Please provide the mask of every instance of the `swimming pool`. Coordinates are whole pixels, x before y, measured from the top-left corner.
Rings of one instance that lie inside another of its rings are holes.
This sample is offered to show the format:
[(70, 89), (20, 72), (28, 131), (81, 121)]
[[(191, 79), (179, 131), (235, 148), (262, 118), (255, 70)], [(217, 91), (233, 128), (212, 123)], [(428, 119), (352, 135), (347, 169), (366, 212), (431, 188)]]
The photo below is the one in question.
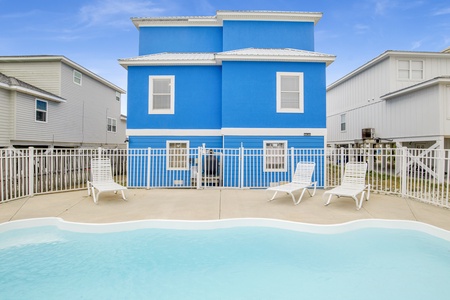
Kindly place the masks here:
[(110, 224), (81, 224), (65, 222), (57, 218), (45, 218), (0, 224), (0, 299), (250, 299), (450, 299), (450, 292), (447, 287), (450, 279), (450, 232), (417, 222), (369, 220), (330, 226), (312, 225), (264, 219), (245, 219), (214, 221), (147, 221)]

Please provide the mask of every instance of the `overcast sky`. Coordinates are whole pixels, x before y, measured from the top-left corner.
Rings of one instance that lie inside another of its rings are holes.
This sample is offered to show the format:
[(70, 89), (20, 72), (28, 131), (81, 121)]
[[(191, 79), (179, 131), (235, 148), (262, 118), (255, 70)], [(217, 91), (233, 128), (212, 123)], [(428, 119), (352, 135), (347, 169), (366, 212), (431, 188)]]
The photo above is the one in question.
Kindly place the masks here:
[[(90, 70), (126, 90), (127, 86), (127, 72), (116, 61), (121, 58), (138, 56), (138, 31), (130, 21), (130, 17), (175, 16), (214, 16), (217, 10), (265, 10), (322, 12), (323, 16), (315, 28), (315, 51), (338, 56), (336, 61), (327, 68), (327, 84), (330, 84), (387, 50), (420, 51), (441, 51), (450, 46), (450, 1), (446, 0), (255, 0), (15, 0), (0, 0), (0, 55), (62, 55)], [(122, 111), (126, 114), (126, 107), (122, 106)]]

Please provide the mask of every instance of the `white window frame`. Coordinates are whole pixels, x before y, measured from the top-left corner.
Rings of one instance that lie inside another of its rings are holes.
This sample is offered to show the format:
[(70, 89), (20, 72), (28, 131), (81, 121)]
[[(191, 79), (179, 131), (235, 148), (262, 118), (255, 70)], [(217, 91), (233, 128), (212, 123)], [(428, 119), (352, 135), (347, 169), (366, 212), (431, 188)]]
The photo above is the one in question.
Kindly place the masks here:
[[(400, 59), (398, 59), (397, 62), (397, 78), (401, 80), (423, 80), (424, 76), (424, 61), (422, 60), (401, 59)], [(402, 68), (401, 65), (402, 62), (406, 62), (409, 66), (406, 68)], [(415, 68), (414, 67), (415, 62), (416, 63), (420, 63), (421, 65), (421, 69)], [(414, 78), (413, 74), (419, 72), (420, 72), (420, 77), (418, 78)], [(406, 77), (402, 77), (401, 74), (406, 72), (408, 72), (408, 76)]]
[[(149, 94), (148, 105), (149, 103), (148, 112), (150, 114), (174, 114), (175, 112), (174, 108), (175, 92), (175, 76), (171, 75), (167, 76), (149, 76)], [(170, 81), (170, 107), (167, 109), (154, 109), (153, 106), (153, 96), (154, 98), (153, 89), (153, 80), (157, 80), (158, 79), (169, 79)]]
[[(276, 72), (276, 113), (303, 113), (304, 111), (304, 74), (301, 72)], [(298, 93), (299, 107), (297, 108), (282, 108), (282, 93)], [(282, 86), (281, 84), (283, 76), (298, 77), (299, 83), (299, 91), (282, 91)]]
[(340, 131), (342, 132), (346, 132), (346, 114), (341, 114), (340, 117)]
[(116, 100), (120, 102), (121, 98), (121, 93), (120, 92), (116, 92)]
[[(39, 99), (35, 99), (35, 122), (46, 123), (48, 122), (48, 101)], [(45, 120), (44, 121), (40, 120), (37, 119), (37, 112), (43, 112), (45, 116)], [(46, 109), (44, 110), (38, 108), (38, 102), (42, 102), (46, 104)]]
[[(263, 158), (264, 172), (287, 172), (287, 156), (288, 142), (285, 140), (268, 140), (263, 142)], [(269, 148), (272, 144), (280, 144), (277, 149)], [(276, 154), (277, 150), (281, 152)]]
[(116, 133), (117, 131), (117, 119), (108, 117), (107, 120), (107, 132)]
[[(183, 140), (167, 140), (166, 143), (166, 170), (189, 170), (189, 141)], [(185, 150), (183, 151), (174, 151), (171, 149), (177, 149), (170, 146), (173, 145), (183, 145), (184, 143), (184, 147), (179, 147), (179, 150)]]
[(81, 86), (82, 84), (82, 75), (84, 75), (80, 72), (76, 70), (73, 70), (73, 82), (76, 84)]

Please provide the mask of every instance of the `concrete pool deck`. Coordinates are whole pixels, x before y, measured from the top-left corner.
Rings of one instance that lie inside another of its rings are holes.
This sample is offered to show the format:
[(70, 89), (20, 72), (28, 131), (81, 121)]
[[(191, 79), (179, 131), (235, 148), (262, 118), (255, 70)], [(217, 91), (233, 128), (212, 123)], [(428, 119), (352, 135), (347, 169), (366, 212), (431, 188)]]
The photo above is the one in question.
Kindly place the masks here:
[(329, 206), (324, 207), (323, 190), (318, 190), (315, 196), (311, 198), (307, 193), (299, 205), (294, 205), (290, 196), (280, 195), (276, 200), (268, 202), (269, 193), (262, 190), (208, 189), (204, 190), (188, 189), (129, 189), (126, 193), (128, 201), (122, 200), (120, 195), (106, 192), (101, 195), (97, 206), (87, 194), (87, 190), (40, 195), (20, 199), (0, 204), (0, 222), (5, 222), (23, 219), (49, 217), (59, 217), (67, 221), (87, 223), (102, 223), (119, 222), (148, 219), (193, 220), (211, 220), (235, 218), (265, 218), (317, 224), (337, 224), (362, 219), (387, 219), (410, 220), (427, 223), (450, 231), (450, 210), (417, 201), (396, 196), (381, 195), (372, 193), (369, 201), (364, 201), (362, 209), (357, 212), (354, 200), (350, 198), (333, 199)]

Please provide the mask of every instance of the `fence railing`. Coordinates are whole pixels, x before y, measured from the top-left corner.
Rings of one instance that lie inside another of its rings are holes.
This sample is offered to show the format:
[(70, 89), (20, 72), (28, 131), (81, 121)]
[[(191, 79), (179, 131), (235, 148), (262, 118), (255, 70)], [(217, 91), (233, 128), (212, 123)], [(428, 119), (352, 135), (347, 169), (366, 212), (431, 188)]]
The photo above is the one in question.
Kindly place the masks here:
[(313, 161), (317, 164), (313, 180), (318, 182), (319, 187), (328, 188), (340, 184), (346, 162), (363, 161), (368, 163), (367, 181), (374, 192), (403, 196), (449, 208), (450, 156), (448, 150), (395, 148), (321, 149), (302, 149), (292, 148), (269, 152), (259, 149), (238, 148), (230, 149), (217, 148), (207, 149), (200, 147), (169, 152), (165, 149), (105, 149), (101, 148), (85, 149), (0, 149), (0, 202), (7, 201), (37, 194), (85, 189), (90, 173), (90, 160), (94, 157), (110, 158), (115, 179), (118, 183), (133, 188), (263, 188), (284, 183), (290, 181), (298, 161)]

